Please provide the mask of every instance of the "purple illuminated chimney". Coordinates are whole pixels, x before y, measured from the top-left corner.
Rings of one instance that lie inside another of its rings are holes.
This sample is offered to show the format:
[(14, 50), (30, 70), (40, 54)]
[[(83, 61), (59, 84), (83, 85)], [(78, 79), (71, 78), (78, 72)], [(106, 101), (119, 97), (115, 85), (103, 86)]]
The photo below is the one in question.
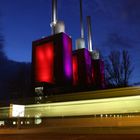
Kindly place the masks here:
[(99, 51), (94, 49), (93, 50), (92, 41), (92, 33), (91, 24), (91, 20), (90, 16), (87, 16), (87, 20), (88, 34), (88, 49), (91, 54), (92, 58), (92, 83), (96, 89), (97, 88), (100, 89), (100, 88), (104, 88), (105, 84), (104, 77), (104, 64), (103, 60), (99, 58)]
[(80, 29), (81, 33), (80, 38), (79, 37), (76, 41), (76, 49), (77, 50), (73, 51), (73, 85), (81, 88), (89, 86), (91, 82), (91, 56), (89, 51), (85, 48), (84, 31), (83, 21), (82, 4), (82, 0), (79, 0), (80, 4), (80, 26), (81, 24)]

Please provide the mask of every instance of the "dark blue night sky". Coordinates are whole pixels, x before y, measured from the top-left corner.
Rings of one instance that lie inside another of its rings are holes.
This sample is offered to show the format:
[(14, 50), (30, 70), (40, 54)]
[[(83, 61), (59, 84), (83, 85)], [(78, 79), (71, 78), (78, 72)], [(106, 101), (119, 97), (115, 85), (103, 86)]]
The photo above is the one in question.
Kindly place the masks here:
[[(117, 50), (124, 49), (128, 50), (132, 58), (132, 61), (135, 68), (133, 75), (132, 82), (140, 82), (140, 75), (139, 71), (140, 67), (140, 39), (139, 41), (140, 33), (140, 0), (83, 0), (84, 21), (86, 21), (86, 17), (88, 15), (90, 15), (92, 19), (93, 41), (94, 48), (98, 48), (104, 56), (107, 56), (111, 50)], [(1, 29), (4, 36), (5, 42), (5, 52), (9, 59), (21, 62), (31, 62), (32, 41), (51, 34), (50, 24), (51, 20), (51, 0), (0, 0), (1, 20)], [(58, 0), (58, 18), (65, 22), (66, 29), (66, 33), (72, 36), (73, 42), (73, 50), (75, 45), (75, 39), (80, 37), (79, 8), (79, 0)], [(86, 27), (86, 22), (85, 23), (85, 38), (87, 38)]]

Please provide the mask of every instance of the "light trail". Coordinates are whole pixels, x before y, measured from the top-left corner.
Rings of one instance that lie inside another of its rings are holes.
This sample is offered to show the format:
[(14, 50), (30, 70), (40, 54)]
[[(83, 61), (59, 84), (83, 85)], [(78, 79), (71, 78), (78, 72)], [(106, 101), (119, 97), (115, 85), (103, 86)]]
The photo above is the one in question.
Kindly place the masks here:
[[(62, 117), (89, 116), (93, 116), (97, 115), (102, 116), (114, 114), (139, 114), (140, 112), (140, 87), (130, 87), (126, 88), (112, 89), (107, 90), (93, 91), (86, 92), (74, 93), (69, 94), (52, 96), (47, 98), (48, 103), (49, 102), (51, 101), (51, 103), (37, 104), (29, 105), (25, 105), (25, 117)], [(0, 108), (0, 118), (8, 118), (9, 116), (10, 108), (6, 107), (2, 108)]]
[(114, 114), (133, 113), (139, 113), (140, 111), (140, 96), (130, 96), (126, 97), (121, 97), (102, 99), (96, 99), (86, 100), (74, 101), (64, 102), (54, 103), (50, 103), (35, 105), (27, 105), (25, 110), (26, 110), (25, 114), (28, 116), (33, 117), (38, 114), (39, 115), (42, 117), (55, 117), (80, 116), (90, 115), (105, 114)]

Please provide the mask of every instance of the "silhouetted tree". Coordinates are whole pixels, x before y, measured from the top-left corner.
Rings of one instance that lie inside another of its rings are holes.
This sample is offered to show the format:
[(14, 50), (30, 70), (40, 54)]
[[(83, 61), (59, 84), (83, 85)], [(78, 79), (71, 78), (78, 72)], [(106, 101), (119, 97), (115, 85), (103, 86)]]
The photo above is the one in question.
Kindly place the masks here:
[(112, 51), (108, 57), (108, 58), (105, 62), (105, 70), (106, 80), (106, 84), (110, 87), (125, 87), (129, 85), (130, 76), (131, 76), (133, 70), (132, 66), (132, 62), (128, 53), (128, 51), (124, 50), (122, 52), (118, 51)]

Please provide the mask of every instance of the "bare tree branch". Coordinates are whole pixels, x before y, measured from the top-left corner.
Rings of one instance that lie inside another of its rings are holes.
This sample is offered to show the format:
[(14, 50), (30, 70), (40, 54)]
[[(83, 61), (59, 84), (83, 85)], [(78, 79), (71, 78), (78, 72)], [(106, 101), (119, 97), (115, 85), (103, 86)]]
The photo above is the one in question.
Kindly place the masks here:
[(124, 50), (122, 52), (118, 51), (112, 51), (108, 57), (108, 58), (105, 62), (105, 66), (106, 80), (108, 85), (112, 87), (123, 87), (128, 86), (130, 77), (132, 73), (133, 70), (131, 61), (130, 57), (128, 53), (128, 51)]

